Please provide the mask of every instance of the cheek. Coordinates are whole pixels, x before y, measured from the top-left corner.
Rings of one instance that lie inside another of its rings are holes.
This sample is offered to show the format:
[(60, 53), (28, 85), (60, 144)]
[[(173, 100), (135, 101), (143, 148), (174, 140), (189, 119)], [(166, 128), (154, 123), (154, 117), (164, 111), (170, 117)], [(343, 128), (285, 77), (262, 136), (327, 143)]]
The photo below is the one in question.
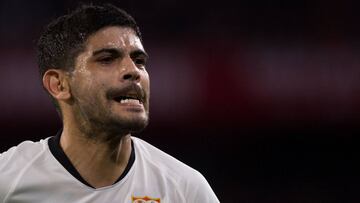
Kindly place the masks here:
[(143, 87), (146, 91), (149, 91), (150, 87), (150, 80), (149, 75), (146, 71), (144, 72), (142, 77), (143, 77), (142, 83)]
[(94, 83), (91, 79), (87, 78), (83, 78), (85, 79), (80, 79), (73, 83), (72, 88), (74, 89), (74, 93), (77, 94), (85, 95), (84, 93), (91, 91), (89, 92), (91, 92), (93, 88)]
[(72, 92), (73, 96), (80, 100), (83, 99), (90, 100), (94, 98), (94, 97), (98, 97), (104, 88), (105, 85), (99, 82), (89, 75), (85, 77), (79, 77), (73, 80), (72, 84)]

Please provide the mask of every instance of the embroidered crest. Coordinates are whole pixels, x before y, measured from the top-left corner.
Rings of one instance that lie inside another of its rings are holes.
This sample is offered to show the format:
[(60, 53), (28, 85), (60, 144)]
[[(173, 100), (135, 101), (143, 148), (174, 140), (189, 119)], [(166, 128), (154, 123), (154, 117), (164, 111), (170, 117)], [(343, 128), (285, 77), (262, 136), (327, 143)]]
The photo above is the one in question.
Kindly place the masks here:
[(142, 197), (138, 197), (132, 196), (132, 203), (161, 203), (160, 200), (160, 198), (154, 198), (147, 196)]

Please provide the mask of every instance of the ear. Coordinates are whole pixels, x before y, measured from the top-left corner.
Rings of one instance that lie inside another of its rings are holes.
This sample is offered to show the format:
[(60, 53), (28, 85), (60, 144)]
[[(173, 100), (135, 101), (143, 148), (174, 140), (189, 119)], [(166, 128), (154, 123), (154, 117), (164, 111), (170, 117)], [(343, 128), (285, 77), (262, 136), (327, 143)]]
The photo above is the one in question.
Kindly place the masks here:
[(43, 85), (45, 88), (55, 99), (60, 100), (66, 100), (70, 98), (71, 97), (70, 88), (68, 81), (68, 77), (67, 76), (63, 70), (53, 69), (49, 69), (44, 73), (43, 78)]

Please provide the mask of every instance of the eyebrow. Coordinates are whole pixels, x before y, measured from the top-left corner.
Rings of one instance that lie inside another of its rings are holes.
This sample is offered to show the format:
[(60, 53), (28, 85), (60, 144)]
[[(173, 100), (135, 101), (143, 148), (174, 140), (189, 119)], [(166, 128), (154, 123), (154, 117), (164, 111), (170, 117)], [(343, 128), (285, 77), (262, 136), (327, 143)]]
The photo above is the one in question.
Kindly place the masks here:
[(147, 60), (149, 58), (148, 54), (142, 50), (138, 49), (136, 50), (135, 50), (130, 53), (130, 57), (134, 58), (140, 56), (144, 56)]
[[(103, 49), (95, 50), (92, 55), (95, 56), (96, 56), (103, 53), (109, 53), (116, 56), (120, 56), (123, 55), (123, 51), (121, 49), (111, 48), (101, 48)], [(137, 50), (131, 51), (130, 55), (131, 57), (144, 56), (147, 58), (149, 58), (148, 54), (144, 51), (140, 49), (135, 49)]]
[(96, 56), (103, 53), (109, 53), (113, 55), (118, 55), (118, 56), (122, 55), (122, 52), (120, 50), (113, 48), (101, 48), (103, 49), (95, 50), (92, 55), (95, 56)]

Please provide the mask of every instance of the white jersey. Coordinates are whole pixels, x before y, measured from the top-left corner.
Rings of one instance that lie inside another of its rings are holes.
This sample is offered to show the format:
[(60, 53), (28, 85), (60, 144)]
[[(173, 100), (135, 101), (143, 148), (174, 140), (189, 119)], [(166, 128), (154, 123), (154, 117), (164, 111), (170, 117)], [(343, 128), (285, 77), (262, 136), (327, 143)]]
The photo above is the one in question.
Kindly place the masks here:
[(219, 201), (209, 185), (205, 179), (200, 173), (144, 141), (136, 137), (132, 137), (132, 155), (127, 168), (117, 182), (110, 186), (100, 188), (96, 189), (87, 184), (72, 169), (67, 166), (61, 156), (57, 155), (51, 147), (50, 140), (56, 137), (52, 137), (38, 142), (34, 142), (26, 141), (17, 146), (12, 148), (0, 155), (0, 203), (117, 203), (215, 203)]

